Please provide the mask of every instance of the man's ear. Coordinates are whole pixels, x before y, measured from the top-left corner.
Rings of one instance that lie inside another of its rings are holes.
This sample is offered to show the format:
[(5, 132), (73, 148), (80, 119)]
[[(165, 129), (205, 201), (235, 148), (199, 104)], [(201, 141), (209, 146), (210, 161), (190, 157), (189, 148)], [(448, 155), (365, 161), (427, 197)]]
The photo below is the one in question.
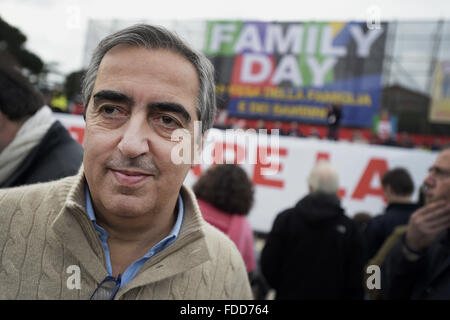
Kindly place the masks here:
[(384, 197), (388, 203), (390, 201), (392, 193), (392, 189), (390, 185), (385, 185), (387, 186), (383, 186), (383, 191)]

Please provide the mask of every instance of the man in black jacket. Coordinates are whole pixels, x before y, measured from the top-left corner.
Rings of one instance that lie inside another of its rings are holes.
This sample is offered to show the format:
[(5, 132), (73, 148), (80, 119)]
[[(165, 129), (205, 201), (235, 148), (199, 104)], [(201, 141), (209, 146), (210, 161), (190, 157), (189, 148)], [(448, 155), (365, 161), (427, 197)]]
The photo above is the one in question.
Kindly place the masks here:
[(411, 215), (406, 232), (392, 247), (381, 266), (381, 295), (383, 299), (450, 299), (450, 148), (446, 148), (439, 155), (429, 170), (429, 174), (424, 181), (425, 189), (425, 205)]
[(42, 97), (21, 73), (12, 67), (0, 64), (0, 188), (4, 188), (49, 181), (76, 174), (82, 162), (83, 150), (80, 144), (74, 140), (60, 122), (54, 119), (50, 108), (43, 105)]
[(328, 129), (327, 138), (331, 140), (339, 140), (339, 132), (340, 124), (342, 116), (342, 107), (343, 106), (334, 104), (328, 107), (327, 119)]
[(328, 162), (321, 161), (313, 169), (308, 179), (310, 194), (300, 200), (295, 207), (286, 210), (279, 214), (276, 218), (261, 255), (261, 270), (269, 285), (276, 290), (276, 299), (363, 299), (363, 276), (364, 254), (361, 234), (355, 222), (345, 216), (344, 212), (336, 195), (339, 186), (337, 174)]
[(406, 169), (398, 167), (390, 170), (385, 173), (382, 178), (382, 183), (384, 194), (388, 204), (383, 214), (377, 216), (371, 219), (366, 228), (364, 233), (367, 246), (367, 259), (374, 257), (385, 241), (397, 226), (407, 224), (412, 213), (419, 208), (418, 204), (412, 202), (411, 198), (414, 191), (414, 183), (409, 173)]

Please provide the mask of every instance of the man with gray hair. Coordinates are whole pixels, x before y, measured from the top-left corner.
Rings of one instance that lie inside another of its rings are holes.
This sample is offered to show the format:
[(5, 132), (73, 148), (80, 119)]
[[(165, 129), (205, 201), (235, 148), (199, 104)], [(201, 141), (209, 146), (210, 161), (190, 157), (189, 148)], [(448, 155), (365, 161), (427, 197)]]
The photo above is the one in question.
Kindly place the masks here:
[[(83, 83), (82, 94), (86, 108), (85, 117), (86, 122), (83, 164), (78, 175), (49, 183), (0, 191), (0, 299), (252, 299), (245, 266), (239, 252), (228, 238), (203, 220), (193, 192), (184, 186), (183, 182), (194, 161), (174, 161), (172, 151), (187, 142), (195, 150), (201, 150), (204, 132), (212, 126), (215, 112), (214, 75), (213, 67), (206, 57), (194, 51), (174, 34), (162, 28), (140, 24), (117, 32), (103, 39), (94, 52)], [(180, 141), (179, 131), (185, 132)]]
[(276, 290), (276, 299), (363, 299), (363, 264), (364, 263), (362, 237), (355, 222), (345, 216), (344, 211), (340, 205), (340, 201), (336, 194), (339, 187), (338, 174), (328, 161), (320, 161), (312, 170), (308, 179), (309, 194), (299, 201), (296, 206), (280, 213), (276, 218), (267, 239), (261, 255), (261, 270), (269, 285)]

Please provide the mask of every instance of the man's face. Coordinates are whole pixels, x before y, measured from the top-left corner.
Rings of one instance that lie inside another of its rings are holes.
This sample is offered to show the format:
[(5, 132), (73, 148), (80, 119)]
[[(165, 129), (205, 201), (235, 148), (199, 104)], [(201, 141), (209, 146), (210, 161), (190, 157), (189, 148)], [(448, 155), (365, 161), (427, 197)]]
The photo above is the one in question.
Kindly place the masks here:
[(95, 208), (104, 214), (125, 217), (137, 217), (152, 213), (163, 213), (173, 210), (180, 188), (190, 167), (189, 163), (176, 165), (171, 160), (171, 152), (178, 142), (170, 140), (172, 133), (178, 129), (187, 129), (191, 134), (193, 144), (194, 121), (198, 120), (196, 109), (199, 83), (196, 71), (193, 65), (183, 57), (171, 51), (159, 49), (153, 50), (119, 45), (108, 51), (101, 62), (86, 116), (86, 129), (84, 145), (84, 165), (85, 173)]
[(450, 202), (450, 150), (447, 149), (441, 152), (438, 156), (434, 164), (430, 169), (429, 175), (425, 178), (424, 184), (427, 188), (425, 195), (426, 204), (432, 202), (439, 200), (445, 200)]

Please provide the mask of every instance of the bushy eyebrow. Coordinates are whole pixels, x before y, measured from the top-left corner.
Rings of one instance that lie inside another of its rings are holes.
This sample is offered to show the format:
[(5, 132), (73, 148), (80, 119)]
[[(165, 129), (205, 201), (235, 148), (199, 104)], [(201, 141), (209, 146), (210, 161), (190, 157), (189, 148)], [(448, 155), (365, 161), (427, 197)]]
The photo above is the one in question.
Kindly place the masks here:
[[(123, 103), (129, 106), (134, 106), (135, 102), (133, 98), (123, 93), (117, 91), (111, 90), (102, 90), (93, 95), (94, 101), (94, 105), (98, 105), (103, 101), (108, 101), (120, 103)], [(161, 112), (163, 111), (168, 112), (172, 112), (181, 115), (185, 123), (189, 123), (191, 121), (191, 117), (185, 108), (185, 107), (178, 103), (162, 101), (163, 102), (159, 102), (149, 103), (147, 107), (149, 111), (157, 111)]]
[(98, 92), (93, 96), (94, 100), (94, 104), (97, 104), (102, 101), (108, 101), (124, 103), (128, 105), (133, 105), (135, 100), (131, 97), (123, 93), (117, 91), (109, 90), (102, 90)]

